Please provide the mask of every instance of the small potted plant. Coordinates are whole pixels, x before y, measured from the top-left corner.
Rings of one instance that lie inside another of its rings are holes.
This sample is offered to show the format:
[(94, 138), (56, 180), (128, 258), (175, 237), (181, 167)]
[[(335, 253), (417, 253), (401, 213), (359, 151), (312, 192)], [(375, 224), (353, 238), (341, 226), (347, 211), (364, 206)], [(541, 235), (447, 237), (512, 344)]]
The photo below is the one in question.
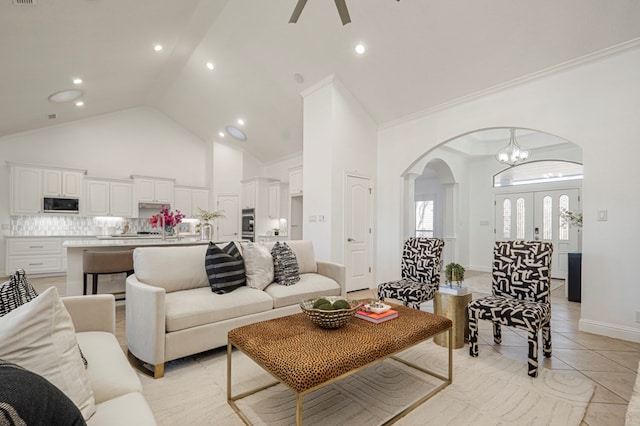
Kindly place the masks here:
[(445, 274), (446, 283), (451, 286), (453, 282), (456, 282), (459, 287), (464, 280), (465, 268), (458, 264), (453, 262), (446, 265)]
[(273, 228), (273, 232), (275, 236), (278, 236), (280, 232), (280, 229), (278, 228)]

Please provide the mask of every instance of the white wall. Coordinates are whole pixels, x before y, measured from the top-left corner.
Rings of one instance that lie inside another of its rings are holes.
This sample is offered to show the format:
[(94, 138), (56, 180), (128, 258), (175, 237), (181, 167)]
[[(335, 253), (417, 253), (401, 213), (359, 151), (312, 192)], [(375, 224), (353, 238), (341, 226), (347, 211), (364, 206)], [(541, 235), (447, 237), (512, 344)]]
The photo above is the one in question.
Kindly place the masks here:
[[(585, 176), (583, 183), (583, 209), (584, 213), (582, 295), (580, 329), (640, 342), (640, 327), (635, 321), (636, 311), (640, 310), (640, 289), (637, 285), (637, 272), (632, 268), (621, 268), (620, 265), (634, 265), (637, 257), (636, 235), (640, 232), (640, 223), (637, 219), (640, 203), (636, 187), (640, 179), (640, 168), (636, 166), (640, 153), (640, 127), (637, 119), (640, 108), (640, 51), (636, 49), (572, 68), (417, 118), (385, 128), (379, 132), (378, 193), (385, 193), (385, 200), (378, 200), (378, 265), (376, 281), (381, 282), (392, 277), (399, 258), (402, 213), (398, 207), (402, 205), (402, 174), (419, 156), (439, 143), (474, 130), (490, 127), (519, 127), (535, 129), (557, 135), (582, 147)], [(608, 210), (608, 222), (597, 222), (598, 210)]]
[[(303, 152), (304, 212), (304, 238), (313, 240), (318, 258), (344, 263), (344, 247), (345, 239), (343, 225), (345, 182), (348, 174), (370, 177), (375, 188), (376, 146), (376, 125), (367, 113), (340, 81), (331, 77), (304, 94)], [(325, 222), (310, 223), (308, 219), (312, 216), (325, 216)]]
[(264, 177), (276, 179), (284, 183), (289, 183), (289, 172), (291, 168), (302, 166), (303, 162), (303, 157), (301, 152), (298, 153), (294, 154), (290, 157), (280, 161), (267, 164), (264, 167)]

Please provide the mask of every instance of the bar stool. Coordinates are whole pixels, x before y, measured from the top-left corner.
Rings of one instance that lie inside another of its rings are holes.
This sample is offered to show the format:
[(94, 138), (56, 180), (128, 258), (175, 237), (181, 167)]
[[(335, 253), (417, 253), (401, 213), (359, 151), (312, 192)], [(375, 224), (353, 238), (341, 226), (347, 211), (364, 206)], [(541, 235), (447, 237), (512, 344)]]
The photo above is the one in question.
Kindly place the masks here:
[(133, 266), (133, 250), (109, 251), (93, 251), (89, 250), (83, 252), (83, 295), (87, 295), (87, 278), (90, 273), (93, 277), (92, 294), (97, 294), (98, 280), (99, 275), (104, 274), (126, 273), (128, 276), (134, 273)]

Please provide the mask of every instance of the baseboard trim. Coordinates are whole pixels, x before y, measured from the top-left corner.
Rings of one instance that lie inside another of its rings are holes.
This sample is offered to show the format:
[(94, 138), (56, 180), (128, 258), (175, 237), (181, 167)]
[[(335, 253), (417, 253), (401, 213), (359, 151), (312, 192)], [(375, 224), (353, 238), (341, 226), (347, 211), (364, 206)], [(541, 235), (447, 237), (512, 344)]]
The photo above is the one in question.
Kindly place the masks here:
[(629, 341), (633, 342), (640, 343), (640, 329), (614, 324), (591, 320), (581, 318), (578, 323), (579, 330), (581, 331)]
[(467, 269), (474, 271), (491, 273), (492, 271), (492, 270), (491, 266), (487, 267), (488, 266), (483, 266), (469, 265)]

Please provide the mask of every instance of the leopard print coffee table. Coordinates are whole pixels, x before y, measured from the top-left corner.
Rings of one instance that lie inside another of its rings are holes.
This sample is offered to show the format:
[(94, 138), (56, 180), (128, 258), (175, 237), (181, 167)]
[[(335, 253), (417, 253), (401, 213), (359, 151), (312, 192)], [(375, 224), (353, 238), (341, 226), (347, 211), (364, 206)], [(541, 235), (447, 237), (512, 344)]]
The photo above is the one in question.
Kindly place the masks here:
[[(280, 383), (286, 384), (296, 395), (296, 425), (302, 425), (302, 396), (388, 358), (393, 359), (442, 380), (441, 384), (418, 401), (389, 420), (384, 424), (391, 424), (447, 386), (452, 382), (452, 346), (450, 341), (448, 353), (448, 375), (444, 376), (420, 367), (394, 356), (400, 352), (439, 334), (446, 332), (451, 340), (452, 321), (448, 318), (401, 306), (393, 305), (399, 313), (398, 318), (379, 324), (373, 324), (355, 317), (340, 329), (323, 329), (314, 324), (302, 313), (251, 324), (231, 330), (228, 334), (227, 361), (227, 401), (246, 424), (252, 424), (234, 401)], [(238, 395), (232, 396), (231, 356), (233, 345), (280, 381)]]

